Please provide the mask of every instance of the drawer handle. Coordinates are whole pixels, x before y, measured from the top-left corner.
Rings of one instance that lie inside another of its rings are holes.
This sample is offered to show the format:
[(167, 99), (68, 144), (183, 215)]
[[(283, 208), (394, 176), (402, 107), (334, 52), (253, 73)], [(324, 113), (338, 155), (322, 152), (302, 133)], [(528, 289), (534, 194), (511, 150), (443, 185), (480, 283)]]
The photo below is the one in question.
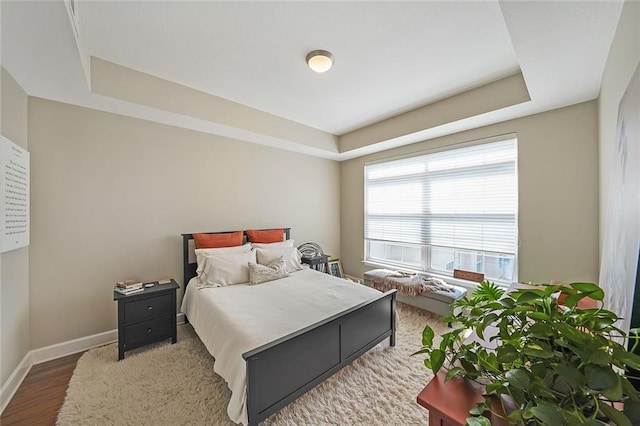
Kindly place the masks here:
[(153, 306), (148, 306), (147, 310), (148, 309), (150, 312), (153, 308)]
[(147, 333), (150, 333), (152, 330), (152, 328), (147, 328), (146, 332), (147, 330)]

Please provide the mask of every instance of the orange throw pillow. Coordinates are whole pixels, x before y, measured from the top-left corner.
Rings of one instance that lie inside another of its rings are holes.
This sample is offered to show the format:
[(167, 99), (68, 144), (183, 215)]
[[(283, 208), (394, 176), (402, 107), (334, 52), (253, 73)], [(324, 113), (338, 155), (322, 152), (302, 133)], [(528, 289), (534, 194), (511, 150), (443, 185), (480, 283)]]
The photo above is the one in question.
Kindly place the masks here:
[(243, 230), (231, 233), (221, 233), (215, 234), (197, 233), (193, 234), (196, 249), (205, 248), (215, 248), (239, 246), (243, 244)]
[(253, 243), (271, 243), (284, 241), (284, 229), (280, 228), (281, 229), (261, 230), (247, 230), (246, 232), (248, 236), (249, 241)]

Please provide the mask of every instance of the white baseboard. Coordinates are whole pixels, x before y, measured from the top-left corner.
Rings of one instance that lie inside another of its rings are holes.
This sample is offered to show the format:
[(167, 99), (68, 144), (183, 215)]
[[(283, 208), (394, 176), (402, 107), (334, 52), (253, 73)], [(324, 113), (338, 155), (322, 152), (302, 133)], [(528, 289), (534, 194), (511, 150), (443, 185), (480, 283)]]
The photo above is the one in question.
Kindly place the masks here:
[(111, 330), (106, 332), (96, 334), (53, 345), (29, 351), (24, 357), (7, 381), (2, 387), (0, 397), (0, 414), (6, 407), (33, 365), (59, 358), (96, 347), (111, 343), (117, 340), (117, 330)]
[[(0, 413), (2, 413), (13, 397), (15, 393), (33, 365), (59, 358), (93, 348), (111, 343), (116, 342), (118, 338), (118, 333), (116, 329), (68, 341), (29, 351), (23, 358), (23, 359), (0, 389)], [(178, 313), (176, 319), (178, 324), (182, 324), (186, 321), (184, 313)]]
[(33, 365), (30, 360), (30, 352), (28, 352), (21, 361), (0, 389), (0, 413), (2, 413), (26, 376), (32, 365)]
[(30, 365), (35, 365), (44, 362), (59, 358), (96, 347), (115, 342), (118, 338), (117, 329), (96, 334), (41, 348), (30, 351), (32, 364)]

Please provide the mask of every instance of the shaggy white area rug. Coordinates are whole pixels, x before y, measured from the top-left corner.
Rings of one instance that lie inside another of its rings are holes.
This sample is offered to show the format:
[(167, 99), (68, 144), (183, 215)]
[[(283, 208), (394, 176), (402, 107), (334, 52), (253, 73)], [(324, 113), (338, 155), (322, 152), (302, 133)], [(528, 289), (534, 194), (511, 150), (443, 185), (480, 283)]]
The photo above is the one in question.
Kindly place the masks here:
[[(225, 412), (231, 394), (223, 379), (212, 371), (214, 360), (206, 350), (190, 326), (178, 326), (178, 343), (151, 346), (127, 353), (125, 360), (117, 363), (117, 343), (90, 350), (80, 358), (70, 382), (65, 401), (59, 413), (57, 425), (233, 425)], [(265, 421), (264, 425), (428, 425), (428, 411), (415, 403), (418, 394), (433, 376), (425, 367), (421, 356), (410, 357), (421, 345), (421, 331), (428, 322), (440, 335), (446, 328), (440, 317), (412, 307), (398, 303), (399, 318), (396, 347), (378, 346)]]

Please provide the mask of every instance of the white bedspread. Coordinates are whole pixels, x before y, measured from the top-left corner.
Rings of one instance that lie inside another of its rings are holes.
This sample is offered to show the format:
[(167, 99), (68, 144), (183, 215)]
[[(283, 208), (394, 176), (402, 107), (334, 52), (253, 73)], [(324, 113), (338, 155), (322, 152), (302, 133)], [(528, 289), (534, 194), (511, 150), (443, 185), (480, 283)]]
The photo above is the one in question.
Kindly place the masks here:
[(382, 294), (377, 290), (309, 269), (293, 272), (289, 277), (256, 285), (242, 284), (216, 288), (197, 289), (197, 278), (192, 279), (186, 290), (181, 309), (210, 353), (215, 358), (214, 371), (225, 379), (232, 393), (227, 412), (232, 421), (247, 425), (246, 388), (246, 367), (242, 354), (250, 350), (324, 319), (365, 301), (372, 299)]

